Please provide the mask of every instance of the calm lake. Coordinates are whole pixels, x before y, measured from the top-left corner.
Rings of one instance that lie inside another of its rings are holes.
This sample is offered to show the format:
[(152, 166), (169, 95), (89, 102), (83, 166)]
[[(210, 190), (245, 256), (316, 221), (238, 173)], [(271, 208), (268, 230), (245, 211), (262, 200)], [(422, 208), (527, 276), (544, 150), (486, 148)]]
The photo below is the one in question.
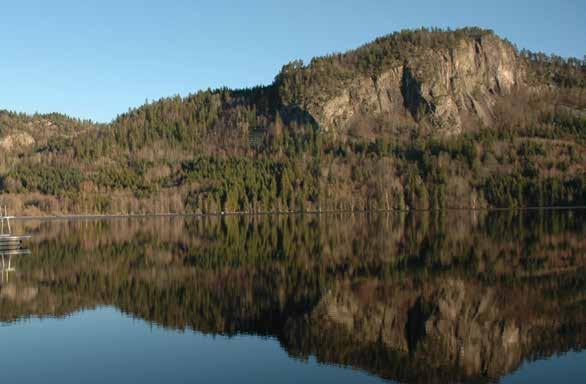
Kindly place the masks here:
[(200, 382), (205, 383), (369, 383), (392, 382), (411, 383), (492, 382), (515, 383), (583, 383), (586, 377), (586, 210), (535, 211), (528, 211), (295, 215), (272, 216), (190, 217), (91, 220), (13, 221), (13, 233), (33, 235), (26, 243), (31, 254), (11, 257), (11, 272), (4, 265), (0, 282), (0, 367), (2, 383), (103, 383), (107, 382), (172, 383)]

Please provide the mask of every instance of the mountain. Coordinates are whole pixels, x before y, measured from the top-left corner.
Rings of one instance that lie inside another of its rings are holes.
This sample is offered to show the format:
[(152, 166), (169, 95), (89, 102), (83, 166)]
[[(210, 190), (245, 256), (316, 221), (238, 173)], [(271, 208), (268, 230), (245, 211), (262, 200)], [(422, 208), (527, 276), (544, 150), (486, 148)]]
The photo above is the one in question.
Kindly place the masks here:
[(271, 85), (239, 90), (222, 89), (202, 91), (185, 97), (165, 98), (129, 111), (108, 124), (98, 125), (57, 114), (28, 116), (6, 112), (0, 113), (0, 188), (13, 210), (30, 214), (179, 212), (196, 213), (323, 210), (545, 206), (550, 205), (583, 205), (586, 201), (585, 183), (586, 95), (586, 62), (520, 50), (488, 29), (466, 28), (457, 30), (422, 29), (391, 34), (349, 52), (316, 58), (307, 64), (296, 60), (284, 66)]

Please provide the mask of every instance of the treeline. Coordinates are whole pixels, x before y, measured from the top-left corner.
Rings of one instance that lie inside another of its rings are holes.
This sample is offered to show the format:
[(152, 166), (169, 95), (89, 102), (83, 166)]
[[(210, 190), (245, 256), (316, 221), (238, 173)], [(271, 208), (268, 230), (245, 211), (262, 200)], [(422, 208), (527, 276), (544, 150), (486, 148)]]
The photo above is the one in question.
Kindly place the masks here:
[(83, 119), (73, 118), (60, 113), (54, 113), (42, 114), (36, 113), (32, 115), (4, 110), (0, 110), (0, 134), (8, 130), (28, 128), (32, 130), (50, 127), (54, 126), (53, 129), (57, 129), (63, 132), (67, 132), (72, 133), (87, 128), (92, 127), (96, 124), (88, 119)]
[(573, 58), (564, 58), (554, 54), (549, 55), (539, 52), (533, 52), (526, 50), (521, 50), (520, 55), (526, 59), (529, 65), (530, 71), (530, 79), (536, 83), (549, 83), (568, 88), (574, 87), (581, 88), (586, 88), (586, 55), (583, 59)]

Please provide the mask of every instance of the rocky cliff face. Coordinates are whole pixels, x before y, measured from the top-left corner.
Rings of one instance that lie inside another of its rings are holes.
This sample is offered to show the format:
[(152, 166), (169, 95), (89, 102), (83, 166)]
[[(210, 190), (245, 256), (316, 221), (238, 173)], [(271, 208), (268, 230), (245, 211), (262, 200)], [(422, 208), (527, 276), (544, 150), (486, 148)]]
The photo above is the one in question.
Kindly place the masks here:
[(513, 46), (509, 43), (491, 34), (486, 34), (476, 38), (463, 38), (456, 41), (452, 47), (431, 48), (416, 47), (408, 54), (396, 61), (396, 65), (372, 75), (357, 75), (338, 81), (333, 87), (332, 96), (324, 99), (321, 87), (313, 87), (303, 98), (306, 103), (305, 107), (324, 130), (330, 131), (343, 130), (355, 119), (366, 116), (382, 116), (389, 121), (406, 118), (414, 122), (427, 119), (432, 127), (441, 134), (456, 134), (480, 124), (490, 125), (493, 117), (493, 107), (497, 98), (511, 93), (515, 88), (523, 86), (526, 71)]

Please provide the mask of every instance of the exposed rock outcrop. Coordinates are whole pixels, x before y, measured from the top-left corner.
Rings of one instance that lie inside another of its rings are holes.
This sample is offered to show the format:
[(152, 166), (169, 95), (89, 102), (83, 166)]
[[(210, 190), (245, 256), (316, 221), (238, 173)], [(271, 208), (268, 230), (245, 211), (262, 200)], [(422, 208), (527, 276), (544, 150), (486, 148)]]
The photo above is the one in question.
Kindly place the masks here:
[(397, 65), (372, 75), (355, 75), (337, 81), (331, 92), (332, 97), (325, 97), (322, 87), (307, 86), (308, 91), (298, 99), (325, 131), (342, 131), (352, 120), (361, 116), (371, 116), (382, 115), (391, 121), (408, 117), (414, 122), (427, 119), (434, 130), (441, 134), (458, 134), (464, 130), (481, 124), (490, 125), (493, 117), (493, 107), (498, 97), (510, 94), (513, 90), (524, 85), (525, 73), (524, 64), (511, 44), (492, 34), (486, 34), (476, 38), (461, 38), (452, 47), (432, 48), (420, 47), (397, 61)]
[(21, 148), (26, 148), (31, 146), (35, 144), (34, 138), (29, 134), (25, 132), (19, 132), (7, 135), (4, 137), (0, 138), (0, 149), (4, 151), (9, 152)]

